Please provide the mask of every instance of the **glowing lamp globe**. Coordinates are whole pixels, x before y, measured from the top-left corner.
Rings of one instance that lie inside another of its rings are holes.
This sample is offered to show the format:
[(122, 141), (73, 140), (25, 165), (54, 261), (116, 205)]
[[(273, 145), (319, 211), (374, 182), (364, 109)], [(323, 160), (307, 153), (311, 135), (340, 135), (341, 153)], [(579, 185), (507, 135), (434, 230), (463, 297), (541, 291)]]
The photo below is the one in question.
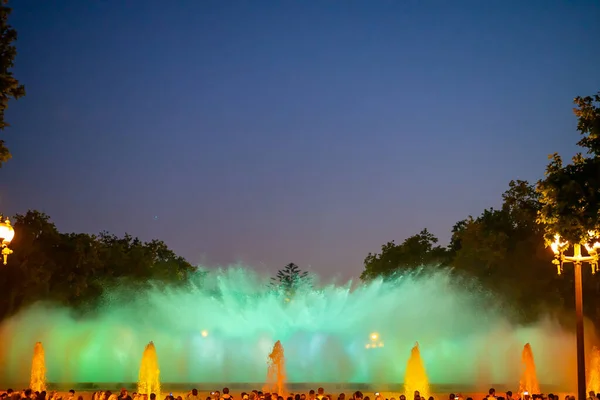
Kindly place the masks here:
[(14, 238), (15, 232), (13, 228), (10, 223), (10, 220), (7, 218), (4, 222), (0, 222), (0, 235), (2, 251), (1, 253), (3, 257), (3, 264), (6, 265), (7, 263), (7, 256), (13, 253), (13, 251), (7, 247)]
[(14, 229), (10, 223), (10, 220), (7, 218), (4, 222), (0, 222), (0, 239), (2, 239), (2, 244), (7, 245), (13, 240), (15, 234)]

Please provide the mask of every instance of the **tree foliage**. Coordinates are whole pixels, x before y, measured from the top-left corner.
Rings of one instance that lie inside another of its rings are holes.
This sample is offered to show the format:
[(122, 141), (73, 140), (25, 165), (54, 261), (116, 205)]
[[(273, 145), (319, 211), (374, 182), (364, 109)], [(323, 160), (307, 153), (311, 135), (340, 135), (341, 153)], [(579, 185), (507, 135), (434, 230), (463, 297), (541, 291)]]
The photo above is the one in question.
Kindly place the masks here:
[(185, 282), (194, 269), (189, 263), (169, 249), (164, 242), (156, 240), (144, 242), (129, 235), (120, 238), (104, 232), (99, 235), (93, 235), (78, 233), (60, 233), (47, 215), (37, 211), (28, 211), (25, 215), (16, 215), (14, 227), (16, 234), (11, 246), (15, 251), (8, 259), (8, 265), (0, 269), (0, 289), (5, 299), (0, 304), (0, 318), (5, 318), (38, 301), (52, 302), (81, 311), (88, 311), (95, 307), (106, 289), (122, 283), (126, 285), (132, 292), (152, 281), (159, 281), (168, 284), (177, 284)]
[(369, 253), (364, 261), (365, 268), (360, 278), (367, 281), (379, 277), (389, 278), (397, 272), (404, 270), (413, 271), (424, 266), (444, 264), (447, 256), (447, 250), (437, 245), (438, 239), (425, 228), (421, 232), (408, 238), (402, 244), (396, 244), (393, 240), (382, 246), (381, 253)]
[(307, 271), (302, 271), (295, 263), (289, 263), (282, 269), (277, 272), (276, 276), (271, 278), (271, 285), (278, 290), (282, 291), (288, 299), (291, 299), (299, 289), (306, 285), (310, 285), (310, 279)]
[(586, 151), (586, 155), (579, 153), (574, 156), (571, 164), (563, 165), (562, 158), (556, 153), (550, 156), (551, 161), (546, 170), (545, 179), (538, 182), (537, 188), (540, 195), (541, 206), (538, 217), (539, 222), (546, 226), (546, 241), (551, 241), (554, 235), (558, 234), (571, 243), (581, 243), (587, 241), (589, 231), (600, 230), (600, 92), (595, 95), (582, 98), (578, 96), (574, 101), (577, 107), (573, 110), (578, 119), (577, 129), (582, 136), (577, 145)]
[[(5, 120), (5, 114), (10, 99), (17, 99), (25, 95), (25, 88), (14, 76), (12, 70), (17, 53), (14, 43), (17, 39), (17, 31), (7, 22), (12, 9), (6, 6), (7, 1), (3, 0), (0, 4), (0, 130), (4, 130), (9, 125)], [(6, 146), (4, 140), (0, 139), (0, 167), (11, 158), (11, 154), (9, 150)]]
[[(525, 321), (533, 319), (542, 311), (562, 306), (564, 285), (561, 284), (552, 265), (552, 255), (545, 247), (543, 236), (543, 227), (536, 223), (537, 213), (539, 206), (538, 197), (534, 187), (525, 181), (512, 181), (503, 196), (503, 202), (500, 209), (488, 209), (476, 218), (470, 217), (453, 233), (452, 241), (461, 245), (453, 257), (451, 264), (454, 269), (478, 278), (483, 287), (494, 293), (499, 301), (504, 303), (514, 311), (514, 316), (520, 320)], [(536, 297), (534, 293), (544, 294)]]
[[(572, 274), (557, 275), (552, 263), (553, 253), (546, 247), (556, 232), (573, 244), (588, 239), (589, 230), (600, 231), (600, 91), (597, 95), (576, 98), (574, 112), (578, 119), (577, 128), (581, 136), (578, 144), (584, 151), (573, 158), (572, 164), (564, 165), (559, 154), (552, 155), (544, 178), (534, 186), (525, 181), (511, 181), (508, 189), (502, 196), (502, 205), (499, 209), (489, 208), (476, 217), (471, 216), (453, 225), (451, 241), (446, 249), (435, 246), (438, 240), (426, 231), (406, 239), (400, 246), (391, 241), (383, 246), (380, 254), (368, 254), (361, 279), (369, 280), (379, 276), (388, 277), (399, 271), (412, 270), (420, 266), (437, 268), (440, 264), (449, 268), (455, 273), (473, 277), (507, 309), (513, 311), (512, 316), (520, 322), (533, 321), (543, 312), (574, 308), (574, 283)], [(591, 271), (585, 268), (583, 282), (584, 312), (595, 321), (600, 321), (600, 280), (591, 276)]]

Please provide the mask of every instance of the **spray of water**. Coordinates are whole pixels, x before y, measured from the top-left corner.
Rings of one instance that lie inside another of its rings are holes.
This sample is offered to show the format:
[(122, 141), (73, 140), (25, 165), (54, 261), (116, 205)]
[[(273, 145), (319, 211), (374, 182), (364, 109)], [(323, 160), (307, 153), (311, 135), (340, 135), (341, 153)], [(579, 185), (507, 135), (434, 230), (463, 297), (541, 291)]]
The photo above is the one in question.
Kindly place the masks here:
[(522, 353), (522, 376), (520, 382), (520, 386), (519, 393), (522, 394), (526, 392), (530, 395), (539, 394), (541, 393), (539, 383), (538, 384), (537, 371), (535, 361), (530, 343), (527, 343), (524, 347)]
[(267, 392), (276, 393), (281, 396), (285, 396), (288, 392), (285, 388), (286, 377), (285, 372), (285, 362), (284, 349), (280, 341), (277, 341), (273, 347), (273, 351), (269, 354), (267, 362), (267, 384), (265, 390)]
[(587, 372), (587, 391), (593, 391), (596, 393), (600, 393), (600, 349), (594, 346), (590, 352), (589, 361)]
[(404, 382), (405, 393), (408, 399), (418, 391), (423, 398), (428, 398), (430, 391), (428, 378), (423, 361), (420, 354), (419, 344), (417, 343), (412, 349), (407, 364)]
[(138, 393), (149, 395), (153, 393), (160, 399), (161, 398), (160, 375), (160, 371), (158, 362), (158, 358), (155, 346), (153, 342), (151, 342), (145, 347), (139, 369), (138, 388)]
[(30, 388), (34, 391), (42, 392), (46, 390), (46, 376), (45, 359), (44, 350), (43, 346), (41, 342), (37, 342), (34, 347), (34, 351), (32, 359), (30, 378)]
[[(139, 352), (150, 340), (156, 343), (161, 366), (161, 382), (265, 382), (265, 360), (277, 339), (285, 346), (287, 382), (378, 382), (401, 383), (406, 371), (406, 356), (417, 340), (420, 345), (420, 353), (431, 384), (474, 384), (483, 361), (487, 366), (486, 377), (491, 382), (517, 384), (519, 380), (518, 362), (523, 344), (529, 342), (536, 345), (539, 381), (571, 385), (574, 372), (574, 337), (549, 321), (526, 327), (514, 327), (507, 323), (502, 310), (495, 309), (488, 296), (464, 280), (458, 280), (444, 270), (426, 275), (403, 276), (392, 282), (375, 281), (367, 285), (326, 285), (298, 290), (290, 301), (268, 287), (269, 279), (244, 268), (235, 267), (199, 275), (193, 283), (183, 288), (171, 288), (160, 285), (136, 294), (128, 286), (108, 293), (105, 304), (92, 316), (76, 319), (69, 310), (41, 305), (27, 309), (0, 326), (0, 382), (27, 382), (33, 342), (43, 341), (45, 345), (47, 375), (49, 382), (136, 382), (139, 365)], [(385, 347), (366, 348), (372, 332), (377, 332)]]

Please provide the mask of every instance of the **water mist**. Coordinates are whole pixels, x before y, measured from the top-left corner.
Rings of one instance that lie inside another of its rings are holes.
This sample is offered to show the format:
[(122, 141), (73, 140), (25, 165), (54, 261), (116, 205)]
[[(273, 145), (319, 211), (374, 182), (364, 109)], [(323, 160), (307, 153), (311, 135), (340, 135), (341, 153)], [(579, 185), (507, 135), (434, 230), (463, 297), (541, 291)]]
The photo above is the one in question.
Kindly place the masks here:
[[(232, 268), (200, 274), (186, 287), (166, 287), (162, 284), (134, 294), (128, 285), (110, 291), (96, 313), (85, 318), (77, 318), (67, 309), (41, 305), (34, 306), (5, 321), (0, 327), (0, 382), (27, 382), (30, 370), (22, 361), (31, 359), (31, 346), (40, 339), (46, 346), (47, 380), (53, 382), (135, 382), (139, 364), (139, 352), (149, 341), (154, 341), (161, 368), (161, 382), (265, 382), (265, 361), (277, 339), (285, 348), (287, 382), (376, 382), (401, 383), (407, 367), (405, 356), (417, 340), (430, 384), (471, 384), (476, 380), (482, 360), (495, 359), (487, 374), (491, 382), (506, 382), (517, 386), (520, 372), (515, 369), (523, 344), (529, 342), (537, 348), (538, 376), (539, 381), (559, 384), (572, 375), (574, 336), (563, 332), (555, 323), (547, 322), (527, 327), (512, 327), (504, 318), (502, 310), (495, 309), (488, 296), (468, 281), (460, 280), (444, 271), (418, 276), (405, 276), (391, 282), (377, 280), (352, 290), (350, 285), (324, 285), (314, 289), (301, 287), (287, 303), (284, 294), (274, 292), (268, 285), (269, 279), (244, 268)], [(365, 349), (372, 332), (378, 332), (385, 348)]]

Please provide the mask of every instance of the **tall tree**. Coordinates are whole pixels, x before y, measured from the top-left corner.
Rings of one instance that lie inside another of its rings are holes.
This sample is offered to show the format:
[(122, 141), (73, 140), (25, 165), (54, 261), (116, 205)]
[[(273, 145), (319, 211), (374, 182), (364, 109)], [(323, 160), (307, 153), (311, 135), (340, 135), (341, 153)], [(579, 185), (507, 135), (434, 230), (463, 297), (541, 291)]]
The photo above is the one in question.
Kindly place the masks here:
[(363, 262), (365, 268), (360, 277), (362, 280), (367, 281), (379, 277), (387, 278), (392, 276), (397, 272), (403, 270), (415, 270), (424, 266), (437, 266), (444, 263), (447, 257), (447, 253), (445, 249), (437, 245), (438, 240), (436, 236), (430, 233), (427, 229), (423, 229), (421, 232), (406, 239), (401, 244), (397, 244), (393, 241), (389, 242), (382, 246), (381, 253), (377, 254), (369, 253)]
[(303, 271), (294, 263), (288, 264), (277, 272), (276, 276), (271, 278), (271, 285), (277, 289), (283, 291), (285, 294), (287, 299), (291, 299), (300, 288), (304, 285), (310, 284), (308, 273), (307, 271)]
[(544, 179), (538, 182), (537, 188), (542, 206), (539, 212), (538, 221), (546, 226), (546, 239), (551, 242), (554, 235), (558, 234), (571, 243), (582, 243), (589, 239), (588, 231), (600, 231), (600, 91), (595, 96), (576, 97), (574, 112), (578, 119), (577, 129), (582, 136), (577, 145), (584, 149), (586, 154), (579, 153), (574, 156), (571, 164), (563, 165), (562, 158), (556, 153), (550, 156), (551, 162), (547, 167)]
[(452, 264), (455, 271), (465, 273), (478, 279), (485, 289), (494, 293), (498, 301), (511, 310), (517, 319), (524, 322), (536, 319), (540, 313), (563, 305), (563, 294), (565, 287), (557, 278), (551, 265), (552, 255), (546, 251), (543, 236), (543, 227), (536, 223), (537, 212), (539, 208), (538, 197), (534, 187), (525, 181), (512, 181), (503, 196), (503, 203), (501, 209), (488, 209), (476, 218), (470, 217), (463, 223), (457, 224), (451, 243), (459, 243)]
[(120, 238), (104, 232), (97, 236), (79, 233), (60, 233), (47, 215), (37, 211), (29, 211), (24, 215), (16, 215), (15, 220), (15, 229), (18, 233), (11, 244), (15, 251), (9, 258), (7, 267), (0, 269), (0, 290), (4, 301), (0, 303), (0, 319), (15, 313), (21, 309), (39, 301), (53, 302), (72, 309), (85, 312), (94, 310), (106, 291), (123, 284), (128, 288), (127, 296), (131, 295), (131, 290), (147, 288), (154, 282), (172, 285), (179, 285), (186, 282), (188, 278), (195, 270), (189, 263), (169, 249), (164, 242), (156, 240), (144, 242), (129, 235)]
[[(552, 242), (556, 233), (572, 244), (582, 244), (590, 241), (589, 232), (600, 234), (600, 91), (596, 95), (575, 98), (574, 102), (576, 106), (573, 110), (577, 118), (577, 130), (581, 136), (577, 144), (584, 152), (574, 155), (571, 164), (564, 165), (560, 156), (556, 153), (550, 156), (551, 161), (546, 170), (544, 179), (539, 181), (537, 187), (541, 205), (538, 214), (538, 220), (545, 228), (546, 244)], [(585, 267), (583, 283), (584, 313), (596, 321), (600, 321), (600, 279), (587, 279), (592, 272)], [(569, 298), (573, 300), (573, 275), (569, 274), (565, 279), (569, 284)]]
[[(3, 0), (0, 4), (0, 130), (4, 130), (9, 125), (5, 120), (5, 113), (10, 99), (17, 99), (25, 95), (25, 88), (13, 75), (12, 69), (14, 66), (14, 62), (17, 52), (14, 43), (17, 39), (17, 32), (7, 21), (12, 10), (7, 6), (8, 0)], [(0, 167), (11, 158), (11, 154), (3, 139), (0, 139)]]

